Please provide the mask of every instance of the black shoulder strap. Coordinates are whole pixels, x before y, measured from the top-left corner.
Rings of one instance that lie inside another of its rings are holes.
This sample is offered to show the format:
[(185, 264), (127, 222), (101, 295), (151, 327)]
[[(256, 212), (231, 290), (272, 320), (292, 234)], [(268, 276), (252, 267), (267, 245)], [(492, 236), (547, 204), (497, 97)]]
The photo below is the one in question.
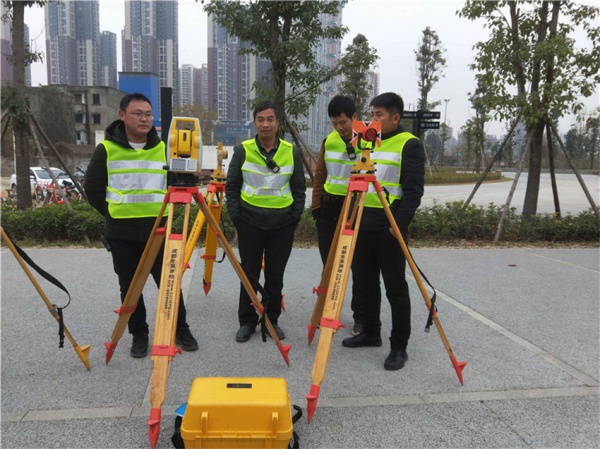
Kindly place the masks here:
[(71, 298), (69, 293), (62, 283), (41, 268), (18, 246), (10, 236), (6, 230), (4, 230), (7, 236), (11, 241), (17, 252), (26, 263), (45, 279), (53, 284), (67, 294), (68, 300), (67, 304), (62, 307), (57, 307), (54, 303), (53, 305), (56, 309), (59, 319), (59, 348), (64, 347), (64, 330), (63, 309), (67, 307), (71, 302)]

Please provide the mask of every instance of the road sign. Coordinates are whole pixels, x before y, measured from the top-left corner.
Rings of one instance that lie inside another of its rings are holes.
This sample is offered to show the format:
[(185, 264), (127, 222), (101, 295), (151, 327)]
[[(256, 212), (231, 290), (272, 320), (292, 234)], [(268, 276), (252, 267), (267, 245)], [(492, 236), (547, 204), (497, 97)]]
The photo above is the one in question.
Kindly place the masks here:
[(441, 116), (441, 115), (439, 111), (418, 111), (416, 116), (422, 120), (424, 119), (428, 119), (439, 120)]
[(405, 119), (416, 119), (417, 117), (417, 112), (415, 111), (404, 111), (402, 115), (402, 118)]
[(419, 121), (419, 129), (438, 129), (440, 128), (440, 124), (439, 122), (427, 121)]

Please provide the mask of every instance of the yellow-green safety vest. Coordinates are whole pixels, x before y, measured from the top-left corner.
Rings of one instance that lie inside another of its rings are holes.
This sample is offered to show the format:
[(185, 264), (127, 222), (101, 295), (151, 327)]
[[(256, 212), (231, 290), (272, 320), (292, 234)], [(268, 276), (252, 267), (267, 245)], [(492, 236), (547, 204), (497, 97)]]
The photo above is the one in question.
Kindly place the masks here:
[(107, 153), (107, 163), (108, 183), (106, 191), (106, 201), (108, 205), (108, 211), (111, 217), (117, 219), (153, 217), (158, 216), (161, 207), (167, 190), (167, 172), (165, 167), (167, 163), (165, 145), (162, 141), (152, 148), (148, 149), (137, 149), (125, 148), (114, 142), (105, 139), (102, 143)]
[(255, 139), (250, 139), (242, 142), (245, 152), (245, 160), (241, 168), (243, 179), (241, 190), (241, 199), (251, 205), (258, 207), (280, 209), (290, 206), (293, 202), (289, 182), (294, 170), (293, 145), (281, 139), (273, 160), (280, 169), (276, 174), (267, 166), (265, 157), (261, 154)]
[(346, 195), (352, 168), (361, 155), (361, 150), (355, 148), (357, 159), (350, 161), (346, 148), (346, 144), (337, 131), (333, 131), (327, 137), (324, 144), (324, 159), (327, 170), (327, 177), (323, 187), (326, 192), (330, 194), (344, 196)]
[[(403, 132), (381, 141), (381, 147), (375, 147), (369, 158), (376, 163), (376, 177), (380, 185), (385, 188), (389, 193), (389, 204), (402, 197), (402, 187), (400, 183), (400, 179), (403, 149), (407, 141), (417, 137), (407, 132)], [(365, 206), (375, 208), (383, 208), (376, 191), (371, 183), (365, 198)]]

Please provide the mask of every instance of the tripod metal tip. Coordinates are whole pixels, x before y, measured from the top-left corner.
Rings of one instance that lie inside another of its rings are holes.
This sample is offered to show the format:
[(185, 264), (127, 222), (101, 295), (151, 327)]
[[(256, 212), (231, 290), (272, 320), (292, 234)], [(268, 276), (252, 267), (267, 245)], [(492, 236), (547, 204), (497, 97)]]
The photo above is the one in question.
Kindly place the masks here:
[(159, 408), (151, 408), (150, 417), (148, 424), (150, 443), (151, 448), (154, 449), (156, 446), (160, 431), (161, 409)]
[(317, 385), (311, 385), (310, 393), (306, 396), (307, 400), (307, 416), (308, 422), (310, 422), (315, 412), (319, 394), (321, 388)]
[(290, 366), (289, 359), (289, 352), (291, 348), (291, 344), (284, 346), (280, 343), (278, 346), (279, 349), (288, 367)]
[(467, 363), (468, 362), (464, 361), (458, 362), (454, 356), (451, 360), (456, 372), (460, 382), (462, 386), (463, 384), (463, 379), (462, 372)]
[(107, 364), (109, 363), (111, 359), (115, 349), (117, 346), (118, 342), (113, 343), (107, 342), (104, 344), (107, 350), (106, 354), (105, 363)]
[(308, 325), (307, 327), (308, 331), (308, 344), (310, 345), (312, 342), (314, 338), (316, 332), (317, 326)]
[(203, 279), (203, 289), (206, 295), (208, 294), (211, 288), (212, 283), (207, 281)]

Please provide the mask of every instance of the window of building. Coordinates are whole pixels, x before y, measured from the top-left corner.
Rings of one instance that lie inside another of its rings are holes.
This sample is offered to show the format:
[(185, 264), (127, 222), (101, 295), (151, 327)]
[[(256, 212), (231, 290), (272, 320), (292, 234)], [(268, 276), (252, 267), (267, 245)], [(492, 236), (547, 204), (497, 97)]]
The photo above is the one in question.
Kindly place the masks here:
[(100, 94), (94, 94), (92, 95), (93, 99), (93, 105), (100, 105)]
[(75, 122), (78, 123), (84, 123), (84, 114), (82, 113), (77, 113), (75, 116)]
[(100, 124), (101, 122), (101, 114), (92, 114), (93, 125), (94, 124)]
[(76, 104), (77, 103), (82, 104), (84, 103), (83, 98), (83, 94), (79, 93), (74, 94)]

